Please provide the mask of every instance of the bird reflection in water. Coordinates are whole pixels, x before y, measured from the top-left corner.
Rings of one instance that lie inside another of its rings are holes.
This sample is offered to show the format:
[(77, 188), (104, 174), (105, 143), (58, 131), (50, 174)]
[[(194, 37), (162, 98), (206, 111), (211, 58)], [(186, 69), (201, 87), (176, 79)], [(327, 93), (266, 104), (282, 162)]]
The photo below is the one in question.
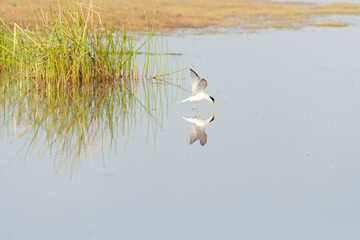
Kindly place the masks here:
[(202, 120), (196, 111), (195, 117), (184, 117), (182, 118), (191, 123), (192, 123), (192, 129), (190, 135), (189, 144), (191, 144), (195, 142), (197, 140), (199, 140), (201, 146), (204, 146), (207, 142), (207, 135), (205, 131), (205, 127), (216, 118), (215, 117), (216, 112), (210, 117)]

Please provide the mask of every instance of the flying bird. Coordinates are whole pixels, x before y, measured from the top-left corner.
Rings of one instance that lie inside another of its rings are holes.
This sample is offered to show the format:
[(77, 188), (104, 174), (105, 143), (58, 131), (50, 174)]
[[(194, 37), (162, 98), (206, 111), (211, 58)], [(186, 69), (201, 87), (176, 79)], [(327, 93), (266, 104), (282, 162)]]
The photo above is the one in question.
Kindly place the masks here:
[(182, 103), (188, 101), (195, 102), (197, 107), (201, 100), (207, 100), (212, 103), (216, 107), (215, 101), (214, 98), (205, 93), (205, 88), (206, 88), (208, 84), (206, 80), (205, 79), (201, 79), (196, 72), (191, 69), (190, 70), (190, 79), (192, 86), (192, 96), (187, 98), (180, 102)]

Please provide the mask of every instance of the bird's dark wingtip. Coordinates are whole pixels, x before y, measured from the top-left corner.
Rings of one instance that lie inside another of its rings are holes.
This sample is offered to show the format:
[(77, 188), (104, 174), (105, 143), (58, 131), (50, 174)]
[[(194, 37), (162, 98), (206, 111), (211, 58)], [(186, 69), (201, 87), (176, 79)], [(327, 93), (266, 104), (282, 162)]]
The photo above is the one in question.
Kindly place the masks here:
[(199, 77), (197, 73), (192, 69), (190, 68), (189, 70), (191, 71), (189, 72), (197, 76), (198, 77)]

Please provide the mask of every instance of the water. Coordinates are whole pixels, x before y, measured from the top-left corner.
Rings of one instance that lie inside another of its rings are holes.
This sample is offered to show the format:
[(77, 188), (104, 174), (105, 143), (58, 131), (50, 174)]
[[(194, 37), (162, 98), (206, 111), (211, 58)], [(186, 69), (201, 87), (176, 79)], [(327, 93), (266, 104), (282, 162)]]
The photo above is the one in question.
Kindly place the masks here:
[[(268, 30), (250, 34), (224, 34), (177, 37), (167, 37), (171, 51), (184, 53), (177, 61), (192, 68), (210, 83), (206, 91), (214, 97), (217, 105), (215, 119), (206, 126), (207, 143), (201, 147), (198, 141), (189, 146), (190, 124), (182, 117), (195, 117), (195, 103), (177, 104), (190, 93), (183, 92), (171, 99), (162, 124), (158, 123), (155, 140), (146, 138), (148, 125), (146, 120), (138, 121), (136, 129), (126, 141), (120, 135), (117, 150), (104, 153), (104, 160), (99, 153), (92, 163), (89, 159), (82, 159), (75, 182), (74, 173), (68, 167), (57, 168), (56, 162), (36, 149), (24, 160), (19, 150), (26, 139), (2, 136), (0, 142), (2, 157), (0, 161), (0, 239), (241, 239), (359, 239), (360, 193), (358, 189), (360, 166), (360, 110), (359, 28), (354, 25), (345, 28), (308, 28), (300, 30)], [(216, 109), (208, 101), (199, 106), (200, 119), (211, 117)], [(186, 72), (183, 88), (192, 89)]]

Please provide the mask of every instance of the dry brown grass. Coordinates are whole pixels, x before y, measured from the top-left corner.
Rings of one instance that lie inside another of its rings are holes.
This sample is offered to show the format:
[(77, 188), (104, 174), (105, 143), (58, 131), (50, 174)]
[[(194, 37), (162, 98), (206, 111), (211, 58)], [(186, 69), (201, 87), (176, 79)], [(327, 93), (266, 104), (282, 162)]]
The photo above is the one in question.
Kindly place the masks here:
[(325, 22), (321, 23), (314, 23), (311, 25), (318, 27), (345, 27), (349, 25), (348, 23), (338, 22)]
[[(297, 3), (281, 3), (258, 0), (225, 0), (221, 1), (209, 0), (136, 0), (132, 1), (128, 0), (94, 0), (93, 2), (104, 10), (104, 23), (115, 23), (119, 27), (130, 24), (135, 30), (145, 30), (154, 23), (158, 30), (169, 31), (180, 28), (203, 28), (212, 26), (221, 27), (241, 27), (245, 29), (280, 28), (297, 28), (310, 25), (323, 26), (339, 26), (344, 23), (338, 22), (334, 24), (330, 22), (326, 24), (317, 23), (316, 18), (341, 14), (360, 14), (360, 4), (342, 3), (324, 4), (320, 5)], [(2, 0), (0, 4), (0, 17), (9, 22), (28, 23), (32, 24), (31, 8), (28, 0)], [(34, 9), (39, 9), (40, 6), (46, 6), (45, 0), (31, 0)]]

